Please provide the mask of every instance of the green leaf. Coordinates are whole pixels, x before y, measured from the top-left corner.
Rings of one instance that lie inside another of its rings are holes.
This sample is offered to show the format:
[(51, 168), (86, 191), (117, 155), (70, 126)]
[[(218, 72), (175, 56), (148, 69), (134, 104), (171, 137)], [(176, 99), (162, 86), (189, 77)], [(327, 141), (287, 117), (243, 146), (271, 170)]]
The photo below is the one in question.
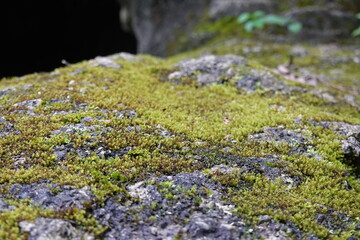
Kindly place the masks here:
[(249, 21), (251, 22), (247, 22), (244, 26), (245, 30), (248, 32), (252, 32), (254, 28), (254, 26), (253, 21)]
[(288, 31), (295, 34), (298, 33), (302, 30), (302, 24), (298, 22), (294, 22), (288, 25)]
[(265, 14), (263, 11), (257, 11), (253, 13), (253, 18), (255, 19), (263, 17)]
[(359, 20), (360, 18), (360, 13), (359, 13), (357, 14), (356, 15), (356, 16)]
[(353, 37), (360, 36), (360, 27), (359, 27), (353, 31), (352, 34)]
[(273, 14), (270, 14), (265, 16), (261, 19), (265, 22), (263, 23), (270, 24), (274, 24), (283, 26), (287, 24), (290, 20), (290, 19), (278, 16)]
[(261, 29), (263, 29), (265, 24), (264, 25), (264, 20), (263, 22), (262, 18), (255, 20), (252, 21), (254, 28)]
[(251, 17), (251, 14), (247, 12), (244, 13), (243, 13), (237, 18), (237, 22), (240, 23), (244, 23), (248, 21)]

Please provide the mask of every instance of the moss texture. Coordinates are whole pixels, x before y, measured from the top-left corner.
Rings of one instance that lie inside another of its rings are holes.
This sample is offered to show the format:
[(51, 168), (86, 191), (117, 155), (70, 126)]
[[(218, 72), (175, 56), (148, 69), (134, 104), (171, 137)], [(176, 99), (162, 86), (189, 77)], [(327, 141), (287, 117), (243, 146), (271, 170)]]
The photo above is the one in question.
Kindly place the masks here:
[[(351, 235), (360, 237), (355, 231), (355, 224), (360, 221), (360, 183), (351, 166), (346, 162), (340, 145), (343, 138), (330, 130), (312, 125), (308, 121), (339, 121), (360, 125), (360, 114), (358, 109), (342, 102), (331, 103), (309, 93), (294, 93), (290, 96), (281, 94), (271, 94), (264, 90), (247, 93), (229, 84), (200, 87), (193, 83), (175, 84), (166, 80), (167, 74), (175, 71), (173, 64), (186, 57), (196, 57), (205, 52), (220, 55), (229, 53), (247, 56), (250, 68), (269, 69), (287, 61), (293, 45), (267, 42), (238, 36), (238, 27), (230, 18), (211, 26), (207, 26), (201, 30), (220, 31), (222, 35), (202, 48), (165, 60), (141, 55), (137, 61), (129, 61), (119, 58), (114, 61), (123, 67), (119, 69), (96, 67), (86, 61), (43, 74), (33, 74), (18, 78), (1, 79), (0, 90), (10, 87), (17, 87), (14, 91), (0, 98), (1, 115), (18, 130), (0, 138), (1, 171), (0, 176), (0, 193), (5, 197), (13, 184), (29, 184), (46, 179), (61, 185), (71, 185), (78, 189), (88, 185), (100, 203), (113, 195), (123, 194), (125, 201), (130, 198), (125, 187), (141, 180), (146, 180), (153, 176), (174, 175), (184, 172), (202, 171), (211, 179), (228, 188), (223, 200), (235, 204), (234, 213), (244, 218), (250, 224), (258, 224), (260, 215), (268, 215), (279, 221), (291, 221), (303, 231), (325, 239), (345, 239)], [(334, 71), (334, 63), (322, 61), (321, 58), (353, 57), (351, 47), (339, 47), (325, 57), (318, 46), (302, 45), (307, 54), (295, 58), (295, 66), (316, 74), (327, 76), (333, 85), (320, 84), (314, 88), (330, 91), (338, 98), (358, 91), (359, 83), (354, 87), (354, 79), (360, 75), (358, 64), (345, 61), (335, 64), (338, 71)], [(54, 217), (74, 220), (78, 226), (96, 236), (100, 236), (106, 229), (96, 223), (87, 210), (69, 209), (62, 211), (45, 210), (35, 206), (31, 202), (12, 199), (9, 203), (15, 206), (14, 210), (0, 212), (0, 239), (25, 239), (27, 235), (19, 230), (19, 222), (25, 220), (31, 221), (38, 217)], [(279, 180), (270, 181), (260, 173), (242, 173), (238, 171), (223, 173), (209, 170), (216, 164), (229, 164), (222, 154), (225, 147), (231, 148), (231, 154), (236, 157), (262, 157), (270, 154), (277, 155), (283, 160), (279, 166), (291, 175), (299, 176), (302, 180), (299, 185), (289, 188)], [(304, 132), (308, 135), (315, 152), (322, 156), (320, 160), (310, 156), (289, 155), (289, 146), (284, 145), (247, 143), (247, 137), (265, 128), (278, 126)], [(55, 146), (71, 143), (79, 149), (90, 142), (93, 148), (100, 146), (116, 151), (131, 146), (131, 150), (121, 157), (102, 158), (94, 154), (84, 158), (70, 152), (62, 161), (58, 161), (54, 151)], [(324, 212), (331, 208), (354, 219), (351, 224), (336, 232), (331, 231), (314, 220), (316, 214)], [(88, 117), (92, 119), (84, 125), (112, 129), (92, 136), (86, 132), (51, 134), (65, 125), (76, 124)], [(159, 187), (167, 199), (182, 197), (192, 198), (200, 204), (201, 200), (197, 190), (171, 189), (171, 182), (164, 182)], [(28, 114), (29, 109), (18, 104), (25, 100), (43, 99), (41, 103), (32, 110), (33, 114)], [(135, 110), (138, 115), (133, 118), (118, 118), (113, 111)], [(163, 128), (170, 132), (173, 137), (166, 138), (159, 132)], [(206, 157), (201, 160), (194, 159), (195, 152)], [(129, 126), (137, 127), (136, 131), (127, 131)], [(54, 111), (64, 111), (65, 114), (53, 115)], [(294, 120), (300, 117), (302, 122), (294, 125)], [(85, 109), (76, 108), (80, 104), (87, 104)], [(345, 86), (343, 90), (336, 89), (335, 85)], [(65, 100), (55, 103), (50, 103), (54, 99)], [(351, 189), (344, 188), (346, 183), (351, 184)], [(33, 85), (25, 90), (21, 88), (29, 84)], [(282, 106), (284, 110), (280, 112), (276, 106)], [(355, 102), (359, 103), (359, 97), (355, 95)], [(157, 209), (155, 202), (151, 207)], [(239, 184), (247, 187), (239, 188)]]

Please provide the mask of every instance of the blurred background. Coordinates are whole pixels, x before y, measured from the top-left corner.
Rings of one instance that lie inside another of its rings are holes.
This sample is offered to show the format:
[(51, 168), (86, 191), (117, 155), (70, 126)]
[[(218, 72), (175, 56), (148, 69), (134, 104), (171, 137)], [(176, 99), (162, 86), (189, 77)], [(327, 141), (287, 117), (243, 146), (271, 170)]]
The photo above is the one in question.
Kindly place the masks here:
[(122, 31), (119, 19), (119, 13), (121, 6), (116, 0), (63, 0), (59, 1), (39, 0), (33, 1), (2, 1), (0, 8), (1, 36), (0, 52), (1, 56), (0, 69), (0, 77), (19, 75), (36, 72), (50, 71), (57, 67), (62, 66), (61, 61), (65, 60), (70, 63), (74, 63), (100, 55), (108, 55), (112, 53), (123, 51), (134, 53), (136, 52), (136, 41), (134, 35), (130, 33)]
[[(352, 34), (360, 24), (356, 16), (360, 11), (360, 0), (204, 0), (66, 0), (58, 1), (34, 0), (32, 1), (2, 1), (0, 8), (1, 39), (0, 50), (0, 77), (20, 76), (28, 73), (50, 71), (67, 63), (73, 63), (99, 56), (109, 55), (118, 52), (145, 53), (163, 57), (172, 55), (202, 46), (222, 34), (226, 34), (233, 39), (265, 39), (276, 42), (337, 42), (352, 38)], [(256, 15), (260, 10), (262, 14)]]

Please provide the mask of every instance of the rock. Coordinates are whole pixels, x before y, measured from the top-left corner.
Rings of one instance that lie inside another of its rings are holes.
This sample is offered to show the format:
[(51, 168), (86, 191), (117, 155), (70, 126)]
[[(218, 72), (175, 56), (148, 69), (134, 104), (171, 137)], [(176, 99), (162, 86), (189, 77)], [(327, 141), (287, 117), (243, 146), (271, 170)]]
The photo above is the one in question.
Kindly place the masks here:
[(234, 55), (216, 56), (211, 55), (203, 57), (196, 59), (192, 59), (183, 61), (174, 66), (180, 70), (172, 73), (168, 76), (169, 80), (179, 83), (185, 78), (189, 78), (197, 82), (199, 85), (204, 86), (209, 85), (215, 83), (220, 84), (226, 82), (230, 80), (235, 76), (236, 72), (234, 67), (239, 66), (246, 66), (246, 61), (243, 57)]
[[(325, 213), (320, 213), (316, 214), (315, 219), (316, 222), (320, 225), (332, 231), (341, 231), (345, 230), (348, 226), (348, 225), (350, 218), (344, 214), (340, 212), (334, 210), (330, 208), (325, 208), (328, 209)], [(325, 206), (320, 206), (323, 207)]]
[[(189, 59), (179, 56), (167, 59), (119, 54), (63, 67), (51, 73), (33, 74), (23, 77), (0, 80), (0, 87), (30, 83), (37, 83), (33, 90), (18, 88), (0, 96), (0, 194), (0, 235), (5, 239), (30, 237), (36, 239), (57, 237), (70, 239), (85, 238), (87, 230), (97, 239), (265, 239), (279, 239), (354, 238), (360, 226), (356, 217), (359, 212), (358, 174), (349, 162), (355, 163), (359, 158), (359, 126), (350, 124), (358, 123), (359, 111), (350, 105), (342, 108), (343, 96), (351, 103), (358, 103), (355, 61), (341, 59), (339, 68), (346, 76), (334, 72), (332, 63), (325, 63), (318, 58), (358, 54), (355, 46), (340, 46), (332, 52), (317, 45), (302, 45), (295, 50), (289, 43), (262, 43), (258, 38), (261, 34), (244, 38), (234, 33), (239, 25), (233, 20), (225, 19), (208, 29), (217, 29), (224, 25), (224, 32), (231, 32), (186, 55)], [(298, 55), (292, 68), (283, 65), (280, 71), (304, 75), (302, 71), (319, 70), (319, 76), (329, 73), (336, 75), (318, 82), (321, 86), (304, 86), (297, 82), (291, 82), (260, 63), (276, 66), (290, 54)], [(349, 123), (321, 122), (321, 119), (348, 119)], [(149, 0), (140, 4), (168, 4), (172, 1), (157, 1)], [(215, 56), (219, 54), (247, 52), (247, 58), (235, 55)], [(335, 86), (341, 79), (348, 91), (343, 92)], [(317, 205), (318, 199), (329, 205), (323, 208)], [(318, 119), (316, 127), (310, 124), (308, 119)], [(149, 13), (152, 21), (163, 20)], [(318, 95), (313, 89), (321, 89)], [(333, 129), (337, 134), (323, 128)]]
[(18, 107), (28, 110), (32, 111), (33, 110), (38, 107), (42, 103), (42, 99), (34, 99), (32, 100), (28, 100), (14, 104), (14, 107)]
[(310, 144), (310, 139), (304, 137), (301, 133), (297, 133), (292, 130), (287, 130), (282, 128), (272, 127), (268, 127), (261, 132), (253, 135), (249, 135), (248, 138), (249, 141), (261, 142), (265, 142), (271, 144), (273, 143), (277, 145), (281, 145), (283, 144), (287, 145), (291, 150), (290, 154), (309, 154), (307, 150), (314, 150)]
[(243, 74), (243, 76), (237, 79), (235, 83), (237, 88), (245, 90), (245, 91), (250, 93), (256, 90), (265, 89), (263, 90), (268, 90), (279, 91), (285, 94), (290, 92), (296, 90), (296, 89), (301, 90), (300, 88), (291, 87), (286, 84), (281, 80), (280, 80), (274, 76), (271, 72), (262, 70), (251, 69), (248, 73)]
[(167, 56), (175, 53), (179, 51), (179, 45), (186, 46), (187, 44), (181, 43), (180, 40), (185, 38), (193, 32), (196, 26), (207, 11), (209, 5), (209, 1), (202, 1), (184, 0), (180, 2), (172, 0), (168, 1), (146, 0), (148, 1), (134, 0), (125, 0), (126, 4), (129, 8), (129, 16), (131, 20), (133, 31), (138, 41), (138, 53), (149, 53), (156, 56)]
[(90, 64), (95, 67), (101, 67), (108, 68), (121, 69), (122, 67), (111, 59), (107, 57), (96, 57), (95, 59), (90, 61)]
[(12, 134), (17, 134), (21, 133), (14, 127), (14, 125), (7, 121), (4, 117), (0, 115), (0, 137), (3, 137)]
[(288, 94), (294, 91), (305, 91), (302, 88), (289, 86), (281, 80), (276, 77), (269, 71), (257, 69), (252, 69), (248, 68), (246, 59), (240, 56), (234, 55), (228, 55), (220, 56), (208, 55), (195, 59), (185, 60), (174, 66), (178, 70), (168, 75), (168, 80), (178, 84), (189, 80), (196, 81), (201, 86), (206, 86), (212, 84), (221, 84), (228, 83), (234, 79), (236, 87), (250, 93), (256, 90), (262, 89), (282, 92), (284, 94)]
[(85, 233), (81, 230), (75, 228), (70, 222), (59, 219), (41, 218), (37, 218), (34, 223), (23, 221), (19, 223), (20, 228), (22, 232), (27, 232), (29, 234), (28, 240), (65, 240), (69, 239), (78, 240), (92, 240), (95, 238), (87, 233)]
[[(84, 144), (80, 147), (75, 148), (74, 142), (70, 142), (66, 144), (58, 145), (53, 147), (57, 163), (65, 160), (69, 153), (76, 153), (79, 157), (83, 158), (95, 155), (99, 156), (101, 158), (109, 159), (109, 158), (117, 156), (121, 157), (133, 148), (129, 146), (116, 150), (108, 149), (103, 143), (99, 143), (98, 139), (112, 131), (112, 128), (108, 127), (104, 127), (100, 125), (85, 125), (87, 119), (83, 119), (82, 123), (65, 125), (61, 129), (52, 131), (52, 136), (64, 134), (70, 136), (77, 135), (81, 136), (85, 134), (89, 134), (90, 138), (86, 140)], [(124, 116), (131, 117), (135, 115), (135, 112), (132, 111), (128, 112), (125, 111), (122, 113), (119, 112), (120, 116)]]
[(122, 59), (130, 62), (134, 62), (140, 60), (141, 58), (141, 57), (130, 53), (122, 52), (121, 53), (117, 53), (109, 56), (107, 57), (112, 60), (117, 60)]
[(102, 126), (98, 125), (92, 125), (88, 126), (84, 124), (80, 123), (76, 124), (72, 124), (66, 125), (59, 129), (52, 132), (52, 135), (57, 135), (63, 133), (72, 135), (76, 134), (87, 133), (91, 133), (92, 138), (93, 137), (99, 135), (104, 132), (112, 130), (110, 128), (106, 128)]
[[(87, 104), (85, 103), (79, 103), (75, 102), (70, 99), (54, 99), (56, 98), (52, 99), (47, 103), (46, 102), (45, 107), (49, 107), (51, 108), (55, 104), (59, 104), (64, 103), (62, 104), (67, 104), (67, 110), (51, 110), (51, 113), (54, 115), (66, 115), (71, 113), (75, 113), (81, 111), (85, 111), (87, 106)], [(73, 107), (70, 109), (69, 110), (69, 105)]]
[(225, 17), (238, 17), (241, 13), (248, 12), (253, 12), (258, 10), (262, 10), (266, 12), (271, 12), (275, 10), (277, 6), (276, 5), (276, 1), (272, 0), (255, 0), (251, 1), (241, 0), (212, 0), (210, 6), (209, 14), (212, 19), (219, 19)]
[(213, 216), (207, 216), (204, 214), (198, 213), (200, 214), (195, 214), (191, 216), (190, 221), (183, 229), (184, 232), (187, 239), (200, 239), (204, 238), (211, 239), (234, 239), (237, 234), (233, 234), (231, 231), (235, 231), (235, 227), (231, 228), (224, 227), (225, 224), (219, 219), (217, 219)]
[(314, 5), (310, 6), (301, 8), (293, 9), (287, 12), (285, 16), (295, 20), (301, 22), (303, 26), (303, 28), (300, 34), (305, 39), (310, 37), (326, 39), (344, 36), (349, 36), (351, 32), (356, 26), (357, 21), (353, 13), (346, 11), (342, 11), (338, 9), (332, 9), (331, 7), (327, 7)]
[(127, 118), (131, 119), (137, 116), (137, 112), (134, 110), (125, 110), (121, 111), (115, 110), (112, 112), (119, 118)]
[(32, 84), (28, 84), (26, 85), (25, 85), (21, 87), (15, 87), (5, 88), (1, 90), (0, 91), (0, 97), (2, 97), (8, 95), (17, 91), (18, 90), (25, 90), (25, 91), (30, 89), (34, 86)]
[(354, 125), (343, 122), (337, 122), (323, 121), (321, 122), (314, 122), (312, 123), (316, 126), (322, 126), (322, 127), (334, 130), (335, 132), (344, 137), (346, 138), (342, 140), (341, 145), (343, 152), (344, 150), (345, 158), (348, 159), (358, 170), (359, 172), (360, 168), (360, 125)]
[(1, 90), (0, 91), (0, 97), (7, 95), (12, 92), (16, 91), (16, 88), (6, 88)]
[[(15, 184), (10, 188), (9, 194), (19, 199), (28, 199), (32, 200), (35, 204), (43, 207), (44, 208), (51, 208), (57, 210), (63, 210), (74, 207), (79, 208), (84, 208), (83, 204), (91, 202), (94, 198), (94, 196), (90, 190), (86, 187), (79, 189), (72, 189), (69, 187), (62, 187), (58, 185), (54, 184), (50, 184), (51, 187), (47, 186), (47, 184), (37, 184), (36, 183), (29, 185), (23, 185)], [(54, 191), (57, 192), (59, 193), (54, 193)]]
[(3, 199), (2, 200), (2, 196), (0, 196), (0, 213), (4, 211), (5, 210), (9, 210), (10, 207), (7, 202)]
[[(285, 240), (290, 238), (293, 239), (310, 239), (314, 240), (317, 238), (307, 238), (310, 236), (307, 236), (296, 226), (292, 223), (291, 222), (279, 223), (272, 219), (266, 218), (266, 221), (262, 221), (257, 227), (255, 231), (251, 234), (257, 239), (272, 239)], [(262, 216), (259, 217), (262, 218)]]
[[(105, 235), (106, 238), (123, 239), (137, 239), (141, 238), (152, 239), (172, 239), (176, 236), (183, 236), (187, 239), (197, 239), (202, 237), (211, 238), (225, 236), (239, 236), (239, 230), (233, 226), (241, 227), (245, 226), (238, 218), (232, 215), (230, 211), (222, 210), (227, 208), (220, 199), (222, 195), (219, 191), (219, 187), (206, 177), (198, 172), (193, 173), (184, 173), (173, 176), (167, 176), (152, 179), (151, 183), (142, 181), (128, 186), (129, 193), (132, 198), (137, 199), (130, 205), (124, 205), (111, 199), (107, 201), (104, 207), (99, 209), (95, 210), (94, 215), (99, 222), (111, 228)], [(204, 189), (210, 189), (213, 194), (207, 198)], [(154, 219), (149, 223), (149, 218), (153, 216), (158, 216), (159, 218)], [(188, 191), (193, 191), (195, 196), (186, 195)], [(134, 222), (141, 222), (136, 229), (134, 227)], [(134, 212), (138, 216), (138, 220), (134, 218)], [(168, 197), (171, 195), (176, 196), (175, 198)], [(197, 202), (201, 199), (201, 203)], [(191, 221), (187, 221), (188, 217)]]

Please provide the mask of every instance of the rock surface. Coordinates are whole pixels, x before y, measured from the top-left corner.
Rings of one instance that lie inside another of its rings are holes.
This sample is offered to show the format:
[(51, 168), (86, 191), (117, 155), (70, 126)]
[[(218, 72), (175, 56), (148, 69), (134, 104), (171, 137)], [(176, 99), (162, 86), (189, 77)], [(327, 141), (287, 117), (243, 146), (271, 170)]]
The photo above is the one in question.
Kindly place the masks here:
[[(49, 73), (0, 80), (0, 239), (221, 239), (359, 239), (360, 185), (358, 168), (360, 143), (360, 90), (357, 78), (360, 73), (355, 59), (360, 55), (355, 45), (293, 45), (263, 42), (256, 38), (247, 38), (230, 31), (229, 35), (217, 36), (218, 40), (195, 51), (168, 59), (120, 53), (66, 66)], [(280, 66), (294, 76), (311, 76), (311, 84), (286, 78), (275, 71)], [(285, 64), (289, 54), (296, 55), (293, 64)], [(225, 25), (212, 27), (228, 29), (229, 20)], [(144, 5), (160, 2), (150, 1)]]
[(34, 223), (23, 221), (19, 223), (20, 227), (23, 232), (28, 232), (29, 234), (28, 240), (47, 240), (51, 239), (62, 240), (70, 239), (79, 240), (93, 240), (94, 238), (88, 234), (84, 234), (82, 231), (77, 229), (71, 225), (71, 223), (62, 220), (56, 219), (38, 218)]

